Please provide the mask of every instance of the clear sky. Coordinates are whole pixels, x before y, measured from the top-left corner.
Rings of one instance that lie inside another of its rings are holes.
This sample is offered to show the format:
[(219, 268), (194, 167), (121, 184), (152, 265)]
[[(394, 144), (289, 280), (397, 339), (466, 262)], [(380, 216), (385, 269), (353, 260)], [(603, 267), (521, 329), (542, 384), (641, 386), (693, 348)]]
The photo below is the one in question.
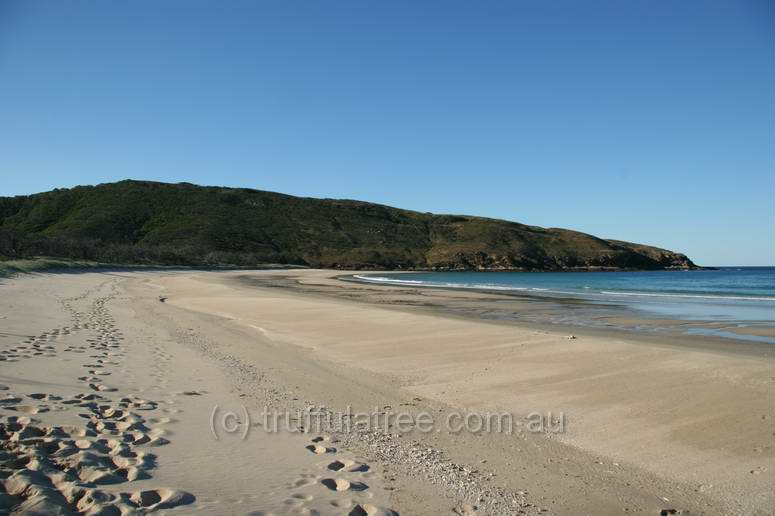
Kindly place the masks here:
[(704, 265), (775, 265), (775, 2), (767, 0), (597, 1), (315, 1), (26, 1), (0, 1), (0, 195), (14, 195), (129, 178), (258, 188), (305, 196), (355, 198), (423, 211), (484, 215), (544, 226), (567, 227), (606, 237), (643, 242), (682, 251)]

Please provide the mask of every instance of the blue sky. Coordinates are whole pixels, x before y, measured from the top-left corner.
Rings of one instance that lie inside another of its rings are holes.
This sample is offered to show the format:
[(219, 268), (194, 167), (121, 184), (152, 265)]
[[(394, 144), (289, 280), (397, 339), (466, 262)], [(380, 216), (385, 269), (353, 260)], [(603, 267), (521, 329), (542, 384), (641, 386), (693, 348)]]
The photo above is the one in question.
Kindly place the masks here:
[(702, 264), (775, 265), (775, 4), (767, 1), (454, 1), (174, 1), (0, 1), (0, 195), (14, 195), (129, 178), (258, 188), (305, 196), (355, 198), (424, 211), (485, 215), (537, 225), (574, 228), (601, 236), (648, 243), (683, 251)]

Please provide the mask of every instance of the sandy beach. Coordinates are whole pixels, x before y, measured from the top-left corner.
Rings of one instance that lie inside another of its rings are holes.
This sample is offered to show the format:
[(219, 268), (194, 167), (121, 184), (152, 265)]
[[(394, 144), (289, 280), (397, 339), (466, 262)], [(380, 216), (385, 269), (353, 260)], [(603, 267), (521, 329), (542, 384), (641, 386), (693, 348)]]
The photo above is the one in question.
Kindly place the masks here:
[[(500, 311), (547, 311), (542, 303), (494, 294), (359, 284), (338, 279), (342, 271), (125, 271), (22, 275), (0, 281), (0, 410), (3, 447), (1, 509), (27, 514), (127, 514), (158, 511), (173, 514), (680, 514), (771, 514), (775, 505), (775, 360), (766, 345), (678, 335), (652, 335), (514, 322), (489, 316)], [(386, 424), (319, 428), (302, 415), (321, 414), (338, 421), (352, 421), (355, 414), (378, 414)], [(450, 428), (450, 422), (480, 422), (492, 414), (511, 417), (509, 428)], [(272, 431), (272, 416), (287, 416), (295, 431)], [(431, 423), (402, 425), (398, 417)]]

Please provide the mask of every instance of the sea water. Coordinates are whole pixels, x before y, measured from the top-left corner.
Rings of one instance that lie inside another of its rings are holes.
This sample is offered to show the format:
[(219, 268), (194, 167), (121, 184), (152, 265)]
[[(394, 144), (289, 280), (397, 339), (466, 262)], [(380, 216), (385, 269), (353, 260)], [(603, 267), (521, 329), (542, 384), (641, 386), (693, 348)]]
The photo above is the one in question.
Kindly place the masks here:
[(775, 322), (775, 267), (721, 267), (714, 270), (676, 271), (569, 272), (440, 272), (418, 273), (366, 273), (355, 276), (363, 281), (423, 287), (489, 290), (552, 298), (578, 298), (597, 304), (609, 304), (626, 305), (634, 309), (655, 315), (679, 319), (739, 322)]

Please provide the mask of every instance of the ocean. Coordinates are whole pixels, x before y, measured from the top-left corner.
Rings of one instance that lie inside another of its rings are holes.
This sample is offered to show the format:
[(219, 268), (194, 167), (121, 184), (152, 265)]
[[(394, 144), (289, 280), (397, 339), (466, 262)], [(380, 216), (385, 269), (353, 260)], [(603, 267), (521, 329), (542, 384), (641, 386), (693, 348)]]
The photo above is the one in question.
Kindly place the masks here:
[[(420, 287), (489, 290), (554, 299), (573, 298), (584, 300), (592, 304), (624, 306), (643, 316), (693, 321), (706, 321), (741, 326), (775, 327), (775, 267), (721, 267), (715, 270), (679, 271), (568, 272), (439, 272), (417, 273), (366, 273), (355, 276), (363, 281)], [(748, 340), (756, 340), (775, 343), (775, 339), (767, 336), (743, 336)], [(713, 329), (719, 336), (725, 331), (717, 324)]]

